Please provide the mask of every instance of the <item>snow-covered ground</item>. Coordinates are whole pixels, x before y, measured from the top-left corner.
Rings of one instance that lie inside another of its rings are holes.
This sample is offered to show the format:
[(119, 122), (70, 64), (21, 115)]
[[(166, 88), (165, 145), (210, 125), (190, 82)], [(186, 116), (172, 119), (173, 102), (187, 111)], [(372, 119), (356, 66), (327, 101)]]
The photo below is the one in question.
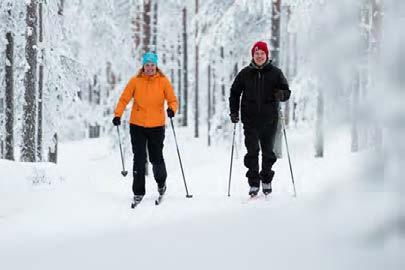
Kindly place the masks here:
[[(157, 195), (156, 186), (152, 177), (147, 176), (147, 194), (141, 205), (134, 210), (130, 209), (132, 175), (122, 178), (119, 151), (110, 149), (111, 141), (105, 138), (65, 143), (60, 145), (59, 164), (29, 164), (0, 160), (0, 269), (222, 269), (250, 269), (256, 267), (263, 269), (404, 269), (404, 260), (400, 255), (404, 245), (403, 238), (396, 235), (385, 236), (379, 231), (392, 214), (392, 195), (378, 191), (378, 185), (361, 178), (367, 153), (351, 154), (346, 130), (328, 134), (325, 157), (317, 160), (313, 156), (312, 134), (304, 128), (288, 131), (289, 141), (298, 197), (294, 198), (287, 158), (279, 160), (275, 167), (276, 173), (271, 197), (267, 201), (262, 197), (253, 201), (247, 201), (247, 186), (243, 164), (244, 146), (237, 145), (233, 172), (231, 197), (227, 197), (227, 191), (231, 142), (219, 142), (207, 149), (205, 139), (193, 139), (189, 130), (178, 128), (177, 133), (188, 187), (193, 199), (186, 198), (171, 128), (166, 131), (165, 156), (169, 176), (167, 197), (162, 205), (156, 207), (153, 202)], [(131, 155), (126, 155), (126, 167), (131, 171)]]

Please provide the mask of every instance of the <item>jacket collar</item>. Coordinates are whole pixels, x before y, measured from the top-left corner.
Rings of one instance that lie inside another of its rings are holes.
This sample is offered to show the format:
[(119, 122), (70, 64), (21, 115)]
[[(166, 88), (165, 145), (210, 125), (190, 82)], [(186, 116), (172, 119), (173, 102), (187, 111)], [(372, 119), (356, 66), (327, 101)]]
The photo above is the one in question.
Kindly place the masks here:
[(152, 79), (156, 78), (160, 76), (161, 75), (157, 72), (153, 75), (150, 76), (145, 74), (143, 71), (140, 75), (140, 77), (148, 79)]
[(250, 64), (249, 63), (249, 68), (256, 70), (268, 70), (272, 68), (272, 60), (268, 60), (261, 66), (257, 66), (253, 60), (252, 60)]
[(136, 76), (142, 78), (148, 78), (153, 79), (159, 77), (163, 77), (165, 76), (159, 68), (157, 68), (156, 72), (157, 73), (151, 76), (149, 76), (145, 75), (142, 68), (141, 67), (138, 71)]

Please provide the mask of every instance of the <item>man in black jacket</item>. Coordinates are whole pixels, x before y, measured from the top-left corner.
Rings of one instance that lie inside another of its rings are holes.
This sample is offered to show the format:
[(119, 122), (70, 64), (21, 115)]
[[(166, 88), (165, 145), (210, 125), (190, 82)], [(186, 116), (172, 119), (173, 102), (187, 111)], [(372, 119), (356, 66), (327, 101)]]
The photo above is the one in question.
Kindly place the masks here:
[[(272, 65), (269, 59), (269, 54), (266, 42), (259, 41), (255, 43), (251, 51), (252, 59), (250, 65), (242, 69), (236, 77), (231, 87), (229, 100), (230, 110), (230, 117), (233, 124), (239, 122), (239, 108), (241, 112), (241, 120), (243, 124), (247, 153), (244, 159), (244, 163), (248, 170), (246, 174), (250, 188), (249, 195), (253, 196), (257, 196), (260, 186), (260, 180), (262, 184), (263, 193), (267, 195), (272, 192), (271, 183), (275, 174), (272, 168), (277, 159), (273, 150), (278, 121), (278, 114), (279, 102), (288, 100), (291, 93), (286, 79), (280, 69)], [(261, 147), (262, 153), (262, 169), (259, 174), (258, 155)], [(240, 103), (240, 95), (242, 95), (242, 99)]]

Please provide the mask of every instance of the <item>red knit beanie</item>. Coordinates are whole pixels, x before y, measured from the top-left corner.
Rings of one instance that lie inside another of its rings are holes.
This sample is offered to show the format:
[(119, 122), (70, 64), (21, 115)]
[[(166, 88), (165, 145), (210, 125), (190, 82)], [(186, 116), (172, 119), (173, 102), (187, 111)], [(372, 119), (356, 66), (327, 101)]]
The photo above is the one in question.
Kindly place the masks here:
[(251, 50), (252, 58), (254, 54), (257, 50), (261, 50), (265, 52), (267, 58), (269, 58), (269, 53), (268, 48), (266, 43), (262, 41), (257, 41), (259, 42), (256, 42), (253, 46)]

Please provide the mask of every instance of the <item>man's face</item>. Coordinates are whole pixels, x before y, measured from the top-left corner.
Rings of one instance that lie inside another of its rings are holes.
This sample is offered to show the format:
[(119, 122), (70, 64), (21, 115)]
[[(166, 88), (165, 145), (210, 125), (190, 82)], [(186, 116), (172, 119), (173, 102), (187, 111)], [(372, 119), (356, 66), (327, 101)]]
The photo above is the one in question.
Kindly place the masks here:
[(253, 59), (256, 65), (261, 66), (265, 63), (267, 59), (266, 57), (266, 53), (262, 50), (257, 50), (254, 52)]
[(152, 63), (146, 63), (144, 66), (144, 71), (145, 75), (146, 75), (150, 76), (155, 75), (156, 71), (156, 65)]

